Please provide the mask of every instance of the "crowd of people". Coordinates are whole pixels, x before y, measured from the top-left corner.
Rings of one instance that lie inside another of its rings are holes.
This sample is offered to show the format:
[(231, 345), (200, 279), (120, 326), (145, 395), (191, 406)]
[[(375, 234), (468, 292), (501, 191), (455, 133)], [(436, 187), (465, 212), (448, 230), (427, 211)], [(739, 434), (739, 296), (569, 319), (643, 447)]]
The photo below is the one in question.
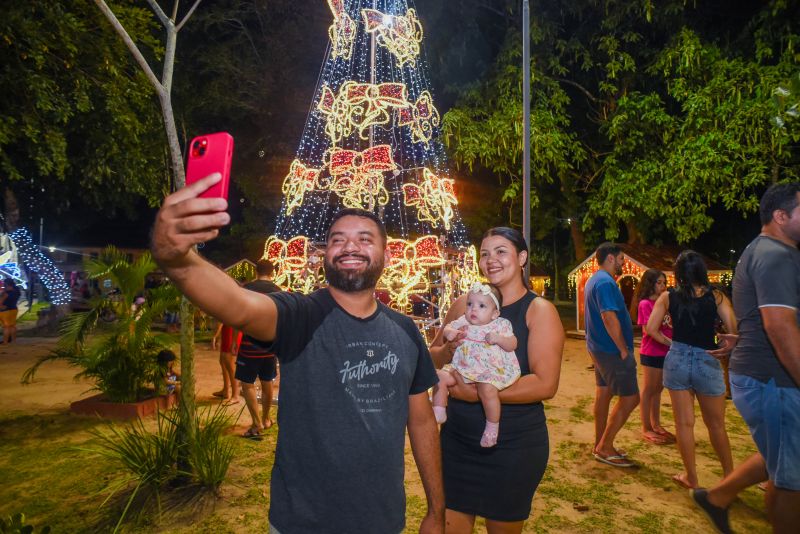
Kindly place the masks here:
[[(376, 283), (390, 257), (384, 225), (372, 212), (346, 208), (335, 215), (328, 231), (324, 265), (328, 286), (308, 295), (243, 287), (194, 252), (193, 245), (213, 239), (229, 219), (226, 200), (198, 196), (220, 178), (214, 174), (167, 197), (157, 217), (153, 233), (153, 256), (172, 281), (199, 307), (243, 335), (232, 377), (229, 349), (220, 363), (229, 380), (221, 395), (232, 400), (237, 378), (245, 391), (258, 379), (270, 383), (276, 361), (280, 363), (282, 387), (269, 513), (270, 531), (285, 534), (312, 532), (402, 532), (405, 526), (404, 457), (406, 431), (426, 496), (427, 508), (419, 532), (471, 532), (478, 516), (484, 518), (488, 533), (521, 532), (549, 460), (549, 437), (543, 402), (557, 394), (565, 333), (554, 305), (531, 291), (524, 276), (529, 251), (520, 231), (503, 227), (490, 229), (481, 240), (479, 267), (489, 284), (479, 284), (453, 302), (429, 348), (412, 320), (375, 300)], [(603, 243), (596, 252), (599, 269), (586, 286), (586, 342), (596, 370), (594, 459), (613, 468), (629, 468), (636, 462), (614, 446), (616, 435), (641, 401), (643, 437), (654, 444), (677, 443), (685, 471), (674, 476), (721, 532), (730, 532), (726, 509), (742, 488), (767, 479), (767, 509), (775, 532), (790, 532), (800, 519), (800, 429), (800, 250), (800, 184), (773, 185), (761, 201), (762, 232), (744, 252), (734, 279), (733, 302), (709, 283), (702, 257), (688, 250), (676, 259), (676, 287), (667, 291), (664, 273), (647, 273), (638, 288), (637, 322), (645, 327), (640, 359), (645, 369), (643, 391), (639, 392), (631, 318), (615, 280), (624, 256), (616, 246)], [(731, 379), (734, 402), (751, 431), (758, 453), (734, 469), (724, 424), (725, 387), (719, 360), (732, 352)], [(707, 490), (700, 487), (694, 460), (694, 402), (696, 397), (724, 472), (723, 481)], [(676, 425), (674, 436), (661, 425), (658, 406), (664, 386), (672, 399)], [(272, 423), (253, 401), (251, 434), (258, 435)], [(427, 391), (437, 385), (433, 408)], [(250, 342), (252, 353), (242, 356), (242, 346)]]

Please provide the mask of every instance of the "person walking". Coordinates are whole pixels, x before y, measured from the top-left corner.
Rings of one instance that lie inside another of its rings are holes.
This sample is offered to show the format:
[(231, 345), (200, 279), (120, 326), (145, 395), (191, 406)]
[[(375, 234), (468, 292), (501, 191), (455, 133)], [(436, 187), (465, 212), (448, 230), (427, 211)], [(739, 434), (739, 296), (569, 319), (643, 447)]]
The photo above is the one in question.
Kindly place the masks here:
[[(635, 358), (633, 356), (633, 335), (632, 322), (622, 294), (614, 278), (621, 274), (625, 256), (619, 246), (612, 243), (602, 243), (594, 255), (599, 268), (585, 285), (585, 327), (587, 348), (592, 358), (595, 370), (596, 390), (594, 410), (595, 424), (595, 441), (592, 453), (596, 461), (616, 467), (634, 467), (634, 463), (614, 447), (614, 439), (640, 401)], [(611, 411), (610, 406), (613, 396), (618, 396), (618, 400)]]
[[(671, 344), (664, 363), (663, 378), (664, 386), (668, 389), (673, 407), (678, 445), (685, 471), (672, 477), (677, 484), (687, 488), (698, 487), (698, 478), (695, 458), (694, 417), (694, 398), (696, 397), (713, 447), (720, 461), (725, 476), (733, 470), (733, 461), (725, 423), (726, 391), (721, 364), (717, 358), (722, 357), (716, 339), (716, 321), (721, 318), (727, 333), (736, 335), (736, 323), (731, 303), (725, 295), (710, 284), (705, 263), (697, 252), (686, 250), (680, 253), (675, 263), (676, 288), (664, 293), (657, 299), (646, 327), (647, 333), (661, 343)], [(673, 328), (672, 339), (668, 340), (659, 330), (667, 313), (671, 316)]]
[(219, 347), (219, 360), (223, 381), (223, 385), (221, 390), (211, 393), (215, 397), (220, 397), (224, 405), (234, 405), (242, 403), (239, 393), (240, 389), (240, 383), (235, 379), (236, 363), (236, 357), (242, 336), (241, 332), (237, 332), (230, 326), (219, 323), (218, 327), (212, 339), (211, 344), (212, 350)]
[[(449, 387), (448, 420), (441, 428), (441, 438), (446, 504), (447, 531), (452, 534), (471, 533), (477, 516), (484, 517), (488, 534), (513, 534), (521, 532), (531, 510), (532, 500), (546, 469), (549, 457), (549, 439), (543, 401), (554, 397), (558, 389), (565, 333), (557, 311), (553, 304), (531, 292), (523, 273), (529, 257), (526, 241), (517, 229), (497, 227), (487, 231), (481, 241), (479, 267), (488, 281), (500, 291), (500, 317), (510, 321), (517, 343), (514, 352), (522, 376), (498, 394), (502, 405), (497, 446), (490, 448), (481, 447), (480, 441), (485, 425), (485, 416), (475, 384), (465, 384), (460, 374), (454, 373), (456, 385)], [(447, 340), (441, 328), (430, 348), (438, 367), (450, 362), (466, 334)], [(466, 313), (469, 294), (464, 294), (453, 303), (442, 323), (447, 326)]]
[(698, 489), (692, 492), (693, 499), (720, 532), (731, 532), (728, 520), (728, 508), (741, 490), (768, 479), (766, 497), (768, 515), (775, 533), (794, 533), (800, 524), (800, 250), (800, 182), (772, 185), (762, 197), (760, 204), (761, 233), (747, 247), (738, 262), (733, 282), (733, 304), (739, 327), (739, 338), (730, 360), (730, 378), (733, 401), (748, 426), (758, 451), (710, 490)]
[(329, 286), (307, 295), (285, 292), (264, 294), (239, 287), (233, 279), (198, 255), (192, 246), (216, 238), (220, 228), (230, 222), (225, 199), (198, 196), (222, 178), (218, 172), (168, 195), (158, 213), (151, 237), (153, 257), (175, 285), (197, 306), (269, 347), (281, 362), (282, 382), (277, 445), (270, 485), (269, 529), (283, 534), (356, 532), (370, 534), (403, 532), (405, 525), (406, 503), (404, 485), (406, 429), (428, 504), (419, 529), (423, 534), (444, 532), (444, 501), (437, 427), (427, 392), (438, 380), (422, 335), (410, 319), (375, 301), (375, 286), (391, 256), (384, 225), (372, 212), (347, 208), (334, 215), (328, 231), (324, 265)]

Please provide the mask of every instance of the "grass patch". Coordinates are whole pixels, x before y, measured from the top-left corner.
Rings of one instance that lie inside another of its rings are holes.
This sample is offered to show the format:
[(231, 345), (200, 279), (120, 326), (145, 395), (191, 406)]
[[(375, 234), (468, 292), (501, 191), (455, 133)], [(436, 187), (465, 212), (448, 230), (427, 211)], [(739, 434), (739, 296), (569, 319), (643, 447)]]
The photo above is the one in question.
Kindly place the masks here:
[(38, 312), (43, 309), (50, 308), (50, 302), (35, 302), (32, 307), (27, 310), (21, 315), (17, 317), (17, 322), (22, 323), (36, 322), (38, 319)]
[(579, 397), (575, 405), (570, 408), (570, 422), (594, 422), (594, 415), (587, 409), (594, 401), (594, 396), (588, 395)]

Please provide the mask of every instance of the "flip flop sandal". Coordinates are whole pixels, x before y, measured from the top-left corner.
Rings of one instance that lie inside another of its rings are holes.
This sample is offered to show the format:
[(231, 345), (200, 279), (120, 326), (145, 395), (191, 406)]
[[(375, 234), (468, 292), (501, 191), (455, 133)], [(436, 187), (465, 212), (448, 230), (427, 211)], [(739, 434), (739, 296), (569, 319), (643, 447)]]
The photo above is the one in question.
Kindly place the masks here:
[(668, 431), (661, 429), (663, 430), (654, 430), (655, 433), (658, 434), (666, 439), (668, 443), (674, 443), (676, 440), (676, 436)]
[(615, 455), (603, 456), (598, 453), (594, 453), (593, 455), (596, 461), (612, 466), (623, 468), (627, 468), (634, 467), (635, 464), (629, 460), (625, 456), (619, 455)]
[(666, 445), (670, 443), (666, 438), (666, 437), (654, 431), (654, 435), (642, 434), (642, 439), (650, 443), (657, 445)]
[(263, 439), (258, 428), (251, 427), (241, 436), (244, 438), (259, 441)]

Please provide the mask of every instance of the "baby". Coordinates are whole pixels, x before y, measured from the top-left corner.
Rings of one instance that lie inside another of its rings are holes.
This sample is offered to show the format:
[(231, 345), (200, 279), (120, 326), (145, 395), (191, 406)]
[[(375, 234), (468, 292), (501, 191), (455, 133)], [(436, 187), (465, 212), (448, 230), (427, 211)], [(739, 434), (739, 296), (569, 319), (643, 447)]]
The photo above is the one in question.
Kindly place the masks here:
[(514, 351), (517, 346), (517, 339), (513, 334), (511, 322), (499, 317), (502, 297), (497, 289), (489, 285), (475, 282), (468, 293), (465, 315), (445, 326), (443, 333), (447, 341), (454, 341), (463, 333), (462, 343), (455, 350), (452, 360), (453, 371), (438, 370), (440, 382), (435, 386), (433, 396), (433, 409), (438, 423), (445, 423), (448, 387), (456, 384), (456, 379), (451, 373), (458, 372), (467, 383), (476, 383), (477, 391), (486, 415), (486, 424), (480, 443), (482, 447), (491, 447), (497, 444), (501, 406), (498, 393), (512, 384), (520, 377), (520, 366)]

